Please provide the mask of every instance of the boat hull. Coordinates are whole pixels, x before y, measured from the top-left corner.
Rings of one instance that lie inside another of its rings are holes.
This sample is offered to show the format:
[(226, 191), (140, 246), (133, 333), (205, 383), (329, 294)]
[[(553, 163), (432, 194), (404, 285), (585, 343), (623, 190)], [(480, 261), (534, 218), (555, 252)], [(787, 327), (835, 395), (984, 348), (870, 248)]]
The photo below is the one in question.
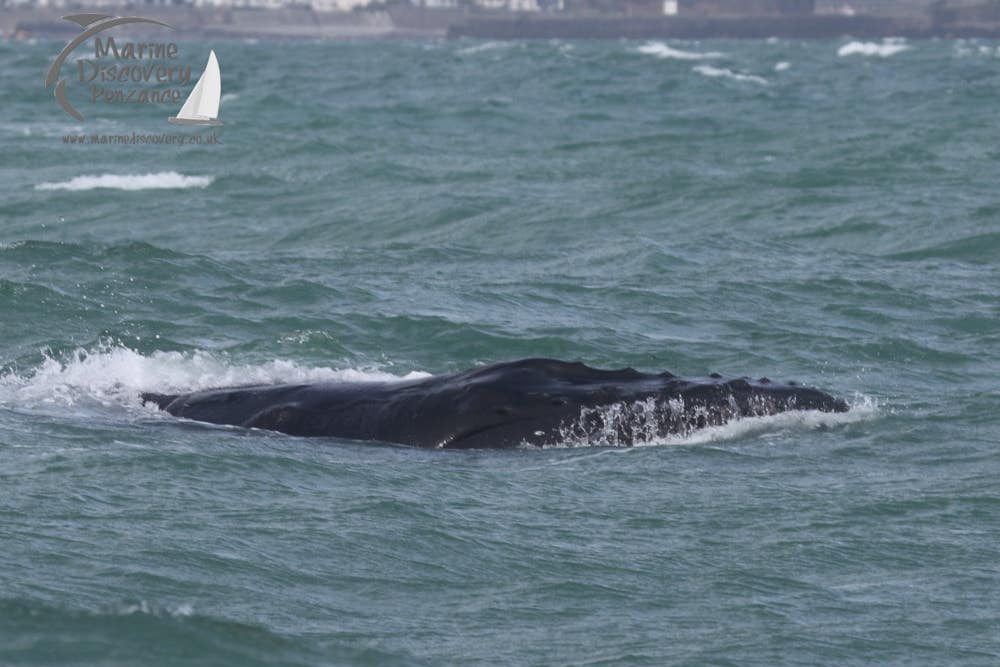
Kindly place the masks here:
[(219, 126), (223, 125), (223, 122), (212, 119), (189, 119), (174, 117), (168, 117), (168, 122), (179, 125), (212, 126)]

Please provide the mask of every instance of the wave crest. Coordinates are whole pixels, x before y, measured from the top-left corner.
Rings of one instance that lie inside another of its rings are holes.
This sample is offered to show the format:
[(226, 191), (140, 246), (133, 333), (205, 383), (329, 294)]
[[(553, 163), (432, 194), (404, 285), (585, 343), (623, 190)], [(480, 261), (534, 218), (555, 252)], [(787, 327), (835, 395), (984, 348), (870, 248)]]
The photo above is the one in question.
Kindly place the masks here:
[(837, 55), (841, 57), (853, 55), (874, 56), (885, 58), (910, 49), (910, 47), (901, 40), (897, 39), (886, 39), (881, 44), (873, 42), (863, 42), (853, 41), (843, 45), (838, 50)]
[(649, 42), (637, 48), (639, 53), (650, 55), (663, 59), (689, 60), (703, 60), (721, 58), (726, 57), (726, 54), (719, 52), (691, 52), (673, 48), (662, 42)]
[(83, 191), (101, 188), (131, 191), (153, 189), (172, 189), (205, 188), (213, 182), (214, 176), (188, 176), (172, 171), (155, 173), (120, 175), (113, 174), (91, 175), (82, 175), (65, 182), (44, 182), (35, 186), (35, 190), (50, 191), (58, 190), (75, 191)]
[(716, 78), (720, 77), (743, 82), (751, 82), (763, 85), (767, 85), (768, 81), (762, 77), (734, 72), (725, 68), (719, 68), (709, 65), (698, 65), (693, 68), (693, 71), (708, 77)]
[(235, 364), (223, 355), (219, 356), (204, 351), (182, 352), (159, 351), (145, 355), (124, 346), (102, 345), (94, 350), (77, 349), (60, 359), (46, 354), (41, 365), (24, 375), (12, 370), (0, 376), (0, 404), (35, 406), (41, 404), (72, 406), (81, 403), (138, 406), (140, 392), (153, 391), (167, 393), (192, 391), (227, 386), (332, 381), (399, 381), (424, 377), (430, 374), (414, 371), (401, 376), (374, 369), (340, 369), (304, 366), (288, 360), (275, 360), (261, 364)]

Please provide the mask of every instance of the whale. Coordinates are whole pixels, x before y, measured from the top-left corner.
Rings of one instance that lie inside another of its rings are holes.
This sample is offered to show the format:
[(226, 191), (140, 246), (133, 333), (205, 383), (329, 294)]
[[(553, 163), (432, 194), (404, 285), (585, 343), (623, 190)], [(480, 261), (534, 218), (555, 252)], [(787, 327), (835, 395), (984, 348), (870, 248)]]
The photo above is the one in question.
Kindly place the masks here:
[(652, 375), (629, 368), (603, 371), (580, 363), (538, 358), (499, 363), (466, 371), (405, 380), (371, 382), (327, 382), (230, 387), (176, 394), (145, 392), (141, 399), (176, 417), (201, 422), (275, 431), (294, 436), (327, 437), (445, 449), (484, 449), (586, 445), (631, 446), (744, 418), (772, 415), (788, 411), (847, 412), (848, 403), (823, 391), (793, 382), (777, 383), (766, 378), (727, 377), (714, 373), (706, 377), (682, 378), (667, 372)]

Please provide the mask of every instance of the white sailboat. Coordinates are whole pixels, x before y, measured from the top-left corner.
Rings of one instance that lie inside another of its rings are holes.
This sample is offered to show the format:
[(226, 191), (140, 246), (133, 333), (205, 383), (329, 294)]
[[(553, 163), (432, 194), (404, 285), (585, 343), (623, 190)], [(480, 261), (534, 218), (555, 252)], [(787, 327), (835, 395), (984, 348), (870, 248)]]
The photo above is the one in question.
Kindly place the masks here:
[(177, 114), (168, 118), (169, 123), (185, 125), (223, 125), (217, 119), (221, 94), (221, 76), (218, 62), (214, 50), (211, 50), (205, 69), (191, 93)]

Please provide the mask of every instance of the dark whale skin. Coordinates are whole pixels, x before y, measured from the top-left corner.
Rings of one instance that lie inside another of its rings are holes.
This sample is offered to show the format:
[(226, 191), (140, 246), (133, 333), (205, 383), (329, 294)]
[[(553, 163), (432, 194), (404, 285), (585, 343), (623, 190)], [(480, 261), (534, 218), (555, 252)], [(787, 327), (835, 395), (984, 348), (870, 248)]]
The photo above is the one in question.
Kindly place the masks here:
[(632, 369), (598, 370), (582, 364), (545, 359), (527, 359), (482, 367), (463, 372), (405, 381), (348, 383), (338, 382), (232, 387), (181, 394), (144, 393), (141, 398), (175, 416), (205, 422), (271, 430), (297, 436), (323, 436), (436, 448), (501, 448), (579, 444), (627, 446), (751, 416), (764, 416), (792, 410), (848, 411), (847, 403), (815, 388), (744, 378), (726, 378), (715, 374), (705, 378), (678, 378), (669, 373), (647, 374)]

